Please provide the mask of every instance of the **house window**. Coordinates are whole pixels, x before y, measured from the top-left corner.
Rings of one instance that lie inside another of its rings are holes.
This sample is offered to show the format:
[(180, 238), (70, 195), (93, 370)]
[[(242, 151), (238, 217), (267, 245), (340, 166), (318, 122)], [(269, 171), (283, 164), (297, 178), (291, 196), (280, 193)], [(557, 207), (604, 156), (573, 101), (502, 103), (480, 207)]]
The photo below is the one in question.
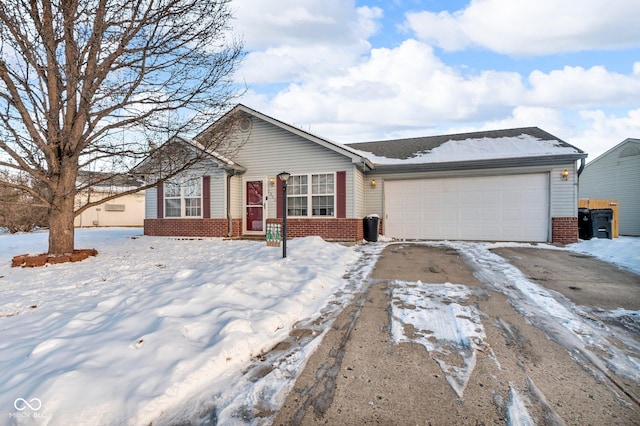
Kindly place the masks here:
[(190, 179), (176, 179), (165, 182), (164, 189), (165, 217), (169, 218), (192, 217), (202, 217), (202, 178), (192, 178)]
[(330, 173), (328, 174), (319, 174), (297, 175), (290, 177), (287, 183), (287, 216), (310, 217), (333, 217), (335, 214), (335, 174)]

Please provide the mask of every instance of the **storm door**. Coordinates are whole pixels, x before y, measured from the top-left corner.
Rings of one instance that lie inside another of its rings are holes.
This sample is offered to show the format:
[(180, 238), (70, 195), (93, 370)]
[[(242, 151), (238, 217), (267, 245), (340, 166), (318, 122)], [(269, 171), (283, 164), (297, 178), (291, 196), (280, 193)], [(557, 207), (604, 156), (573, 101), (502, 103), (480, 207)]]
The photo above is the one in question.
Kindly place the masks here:
[(265, 224), (266, 218), (265, 211), (265, 196), (264, 198), (265, 183), (265, 179), (257, 179), (255, 180), (246, 180), (244, 186), (244, 232), (247, 234), (265, 234)]

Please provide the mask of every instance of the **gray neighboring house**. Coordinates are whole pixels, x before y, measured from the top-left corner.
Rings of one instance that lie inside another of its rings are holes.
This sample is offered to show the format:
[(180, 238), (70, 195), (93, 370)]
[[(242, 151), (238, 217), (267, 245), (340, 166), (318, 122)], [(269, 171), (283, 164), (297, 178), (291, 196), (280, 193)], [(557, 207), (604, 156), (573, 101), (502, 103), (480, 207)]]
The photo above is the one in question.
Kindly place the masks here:
[(616, 199), (619, 203), (619, 235), (640, 236), (640, 139), (628, 138), (587, 164), (579, 179), (579, 197), (591, 199)]
[(577, 198), (578, 162), (584, 163), (587, 153), (536, 127), (347, 144), (341, 144), (305, 131), (243, 105), (238, 105), (191, 141), (177, 137), (171, 143), (185, 143), (193, 149), (215, 133), (216, 126), (228, 117), (237, 117), (238, 127), (229, 137), (229, 144), (240, 147), (230, 160), (212, 151), (210, 163), (146, 192), (145, 234), (163, 236), (191, 236), (264, 238), (269, 224), (282, 223), (282, 185), (277, 176), (282, 170), (290, 173), (287, 196), (287, 236), (294, 237), (317, 235), (329, 240), (358, 241), (363, 239), (363, 217), (373, 213), (380, 217), (380, 231), (384, 236), (400, 239), (415, 239), (554, 242), (569, 243), (578, 240)]

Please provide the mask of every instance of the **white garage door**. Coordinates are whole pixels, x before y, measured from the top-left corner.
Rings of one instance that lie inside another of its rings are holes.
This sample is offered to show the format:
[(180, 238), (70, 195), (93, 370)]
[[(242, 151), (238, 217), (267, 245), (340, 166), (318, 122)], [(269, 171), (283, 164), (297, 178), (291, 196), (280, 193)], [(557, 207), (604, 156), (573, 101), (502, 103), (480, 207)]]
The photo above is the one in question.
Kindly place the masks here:
[(433, 239), (499, 241), (532, 241), (543, 242), (548, 240), (549, 212), (549, 186), (547, 174), (528, 174), (522, 175), (390, 181), (384, 181), (385, 204), (384, 228), (386, 236), (407, 239)]

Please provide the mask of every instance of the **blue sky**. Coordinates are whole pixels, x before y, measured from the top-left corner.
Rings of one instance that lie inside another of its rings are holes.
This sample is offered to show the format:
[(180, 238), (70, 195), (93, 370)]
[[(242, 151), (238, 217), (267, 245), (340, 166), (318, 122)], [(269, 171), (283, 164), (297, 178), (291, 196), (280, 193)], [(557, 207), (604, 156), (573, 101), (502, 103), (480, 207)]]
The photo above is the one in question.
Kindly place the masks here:
[(640, 138), (640, 28), (635, 21), (640, 14), (640, 1), (616, 0), (482, 0), (474, 1), (398, 0), (272, 0), (266, 3), (255, 0), (233, 0), (233, 32), (244, 39), (247, 55), (236, 77), (248, 90), (239, 101), (276, 118), (341, 143), (515, 127), (537, 126), (588, 152), (590, 160), (629, 137)]

